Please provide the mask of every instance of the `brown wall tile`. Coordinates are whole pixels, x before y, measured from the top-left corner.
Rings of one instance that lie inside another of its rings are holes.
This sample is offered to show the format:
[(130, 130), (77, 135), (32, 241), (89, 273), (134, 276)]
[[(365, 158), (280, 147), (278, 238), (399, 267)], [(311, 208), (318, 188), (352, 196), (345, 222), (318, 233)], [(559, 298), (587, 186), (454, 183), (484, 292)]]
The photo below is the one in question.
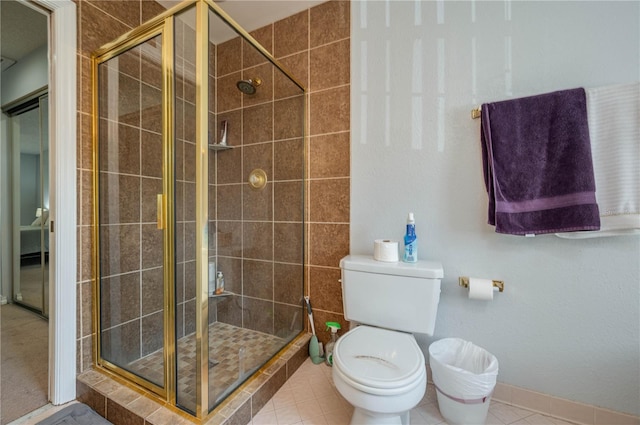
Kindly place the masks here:
[(138, 317), (140, 308), (140, 272), (135, 272), (101, 279), (101, 325), (103, 329), (122, 324)]
[[(100, 244), (101, 263), (100, 268), (101, 276), (106, 276), (134, 271), (138, 269), (140, 264), (140, 238), (131, 236), (140, 234), (140, 224), (129, 224), (127, 225), (121, 225), (101, 226), (100, 231), (101, 235)], [(119, 246), (119, 250), (115, 249)]]
[(313, 289), (312, 294), (314, 302), (314, 308), (318, 309), (343, 314), (343, 308), (342, 288), (339, 280), (341, 277), (340, 269), (335, 268), (315, 267), (309, 267), (310, 275), (310, 281)]
[(157, 228), (157, 224), (144, 224), (142, 227), (141, 256), (142, 254), (142, 268), (146, 269), (147, 268), (162, 266), (164, 248), (163, 250), (163, 231)]
[(273, 300), (273, 263), (268, 261), (244, 260), (243, 263), (243, 295), (251, 297), (258, 298), (265, 300)]
[(112, 172), (117, 172), (131, 174), (140, 174), (140, 132), (139, 128), (126, 125), (119, 125), (101, 118), (100, 123), (100, 156), (100, 169)]
[[(309, 87), (309, 66), (308, 53), (305, 51), (298, 54), (294, 54), (290, 56), (279, 59), (283, 66), (295, 79), (299, 83), (306, 89)], [(286, 74), (275, 68), (274, 73), (274, 98), (279, 99), (292, 96), (300, 95), (302, 91)]]
[(299, 13), (274, 23), (274, 56), (278, 58), (302, 51), (308, 49), (309, 18), (308, 11), (305, 10)]
[(102, 332), (102, 342), (101, 346), (103, 358), (118, 365), (124, 366), (132, 361), (140, 358), (140, 320), (135, 320)]
[(270, 143), (264, 143), (243, 147), (243, 183), (247, 182), (251, 171), (255, 169), (263, 169), (267, 175), (268, 180), (271, 180), (273, 175), (273, 145)]
[[(243, 67), (247, 68), (262, 64), (267, 62), (267, 58), (260, 53), (255, 47), (246, 41), (243, 40), (242, 46), (243, 60)], [(273, 50), (273, 25), (269, 25), (250, 32), (250, 35), (255, 38), (260, 45), (264, 47), (267, 51), (272, 52)]]
[(140, 134), (141, 138), (141, 156), (142, 160), (141, 169), (141, 174), (145, 176), (154, 177), (162, 177), (163, 163), (162, 135), (159, 133), (154, 133), (142, 130)]
[(81, 331), (78, 333), (83, 337), (91, 335), (93, 331), (93, 287), (92, 282), (85, 282), (80, 284), (79, 283), (80, 295), (80, 301), (78, 305), (81, 305), (82, 312), (81, 321)]
[(303, 265), (276, 263), (274, 265), (274, 299), (276, 302), (296, 305), (301, 303), (301, 299), (303, 271)]
[(243, 297), (238, 295), (234, 295), (222, 298), (217, 303), (217, 312), (218, 320), (221, 322), (240, 327), (242, 327), (243, 320), (242, 315), (242, 309)]
[(268, 182), (263, 189), (254, 189), (245, 184), (242, 187), (242, 197), (243, 219), (246, 220), (254, 220), (269, 221), (273, 220), (273, 184)]
[[(349, 224), (311, 224), (310, 226), (310, 233), (309, 237), (310, 253), (309, 264), (314, 265), (333, 267), (339, 267), (339, 260), (349, 253)], [(313, 293), (313, 285), (311, 290)]]
[(242, 148), (238, 147), (238, 148), (217, 152), (217, 184), (240, 183), (243, 181), (242, 172)]
[(131, 3), (126, 0), (110, 0), (106, 1), (102, 0), (86, 0), (91, 4), (113, 17), (119, 20), (128, 26), (133, 28), (141, 24), (140, 7), (132, 7), (128, 3)]
[(276, 221), (286, 221), (301, 222), (303, 218), (303, 189), (302, 180), (298, 181), (290, 182), (278, 182), (273, 184), (274, 188), (274, 200), (273, 204), (274, 212), (273, 219)]
[(274, 238), (273, 233), (273, 224), (269, 222), (249, 222), (245, 221), (243, 224), (243, 252), (244, 258), (248, 258), (266, 260), (273, 260), (273, 242)]
[(302, 264), (303, 256), (303, 228), (301, 223), (274, 223), (274, 260), (277, 261), (291, 263)]
[(335, 88), (320, 92), (310, 94), (310, 135), (314, 135), (344, 131), (349, 131), (350, 121), (349, 86), (342, 86), (344, 87)]
[(310, 151), (310, 168), (309, 173), (311, 178), (342, 177), (348, 177), (350, 164), (350, 136), (349, 132), (338, 133), (309, 137)]
[(233, 184), (229, 185), (217, 185), (217, 220), (240, 220), (242, 217), (242, 185), (238, 184)]
[[(80, 45), (83, 56), (90, 57), (91, 53), (103, 45), (115, 39), (132, 28), (116, 19), (111, 16), (87, 1), (79, 1), (80, 17), (79, 22), (80, 38)], [(138, 9), (139, 11), (140, 3), (131, 1), (127, 2), (125, 0), (123, 7), (129, 10)]]
[(141, 22), (143, 23), (149, 20), (166, 11), (167, 10), (155, 1), (143, 0), (141, 3)]
[(350, 62), (344, 59), (349, 57), (350, 47), (350, 43), (349, 38), (339, 41), (310, 50), (310, 90), (319, 90), (348, 84), (350, 80)]
[(80, 68), (78, 77), (77, 77), (80, 87), (78, 91), (81, 100), (78, 105), (80, 111), (87, 114), (92, 114), (92, 96), (93, 92), (90, 88), (92, 87), (92, 66), (90, 58), (86, 56), (78, 55), (78, 63)]
[(229, 221), (218, 221), (217, 226), (218, 255), (237, 257), (242, 257), (243, 244), (243, 227), (241, 222)]
[(141, 188), (141, 222), (157, 222), (157, 195), (163, 193), (162, 184), (162, 180), (158, 178), (141, 178), (142, 185)]
[(310, 44), (312, 48), (338, 40), (348, 38), (350, 34), (350, 1), (346, 0), (332, 0), (314, 7), (310, 9)]
[(248, 297), (244, 297), (243, 302), (243, 324), (244, 328), (252, 329), (261, 332), (272, 334), (274, 333), (274, 323), (273, 319), (274, 311), (274, 305), (272, 301), (266, 301)]
[(164, 306), (164, 281), (163, 270), (162, 266), (157, 268), (142, 270), (142, 314), (147, 315), (162, 310)]
[(302, 304), (302, 297), (300, 297), (300, 302), (296, 305), (283, 304), (279, 303), (274, 303), (274, 315), (273, 319), (274, 325), (274, 334), (282, 338), (291, 339), (301, 332), (304, 327), (304, 314)]
[(240, 71), (242, 66), (242, 53), (241, 49), (242, 43), (240, 38), (237, 37), (217, 45), (217, 75), (221, 77), (234, 72)]
[(298, 96), (274, 102), (274, 140), (278, 140), (295, 138), (303, 136), (304, 126), (304, 97)]
[(150, 315), (142, 317), (141, 323), (142, 341), (141, 354), (144, 356), (152, 353), (163, 348), (164, 340), (164, 315), (162, 311)]
[(274, 171), (273, 180), (299, 180), (304, 178), (303, 170), (304, 160), (304, 140), (301, 138), (299, 139), (280, 141), (274, 143)]
[(243, 124), (242, 128), (243, 136), (243, 144), (245, 145), (271, 141), (273, 140), (273, 112), (272, 103), (268, 102), (257, 106), (243, 108), (242, 114), (243, 112)]
[(310, 181), (310, 220), (313, 222), (341, 222), (345, 223), (349, 222), (349, 217), (350, 209), (349, 200), (350, 182), (348, 178), (341, 178), (339, 179), (329, 179)]

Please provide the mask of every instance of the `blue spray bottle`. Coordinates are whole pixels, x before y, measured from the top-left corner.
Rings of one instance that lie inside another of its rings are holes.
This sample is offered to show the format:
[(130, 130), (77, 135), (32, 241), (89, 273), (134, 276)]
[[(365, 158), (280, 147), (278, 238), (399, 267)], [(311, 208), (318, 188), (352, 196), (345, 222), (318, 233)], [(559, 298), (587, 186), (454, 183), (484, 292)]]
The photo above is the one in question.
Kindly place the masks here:
[(404, 250), (403, 261), (409, 263), (413, 263), (417, 262), (418, 258), (418, 254), (417, 237), (415, 231), (415, 224), (414, 215), (411, 211), (408, 215), (406, 229), (406, 233), (404, 237), (404, 243), (405, 247)]

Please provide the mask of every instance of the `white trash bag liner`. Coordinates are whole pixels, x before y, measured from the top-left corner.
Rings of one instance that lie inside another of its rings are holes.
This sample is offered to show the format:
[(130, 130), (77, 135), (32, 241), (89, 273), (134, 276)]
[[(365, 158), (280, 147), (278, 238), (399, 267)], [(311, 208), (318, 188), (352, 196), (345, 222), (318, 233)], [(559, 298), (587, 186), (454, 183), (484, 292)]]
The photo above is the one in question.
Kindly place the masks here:
[(459, 402), (466, 404), (483, 403), (485, 399), (491, 395), (496, 384), (499, 366), (497, 358), (486, 350), (467, 341), (457, 338), (444, 338), (429, 345), (429, 354), (433, 380), (436, 387), (445, 395)]

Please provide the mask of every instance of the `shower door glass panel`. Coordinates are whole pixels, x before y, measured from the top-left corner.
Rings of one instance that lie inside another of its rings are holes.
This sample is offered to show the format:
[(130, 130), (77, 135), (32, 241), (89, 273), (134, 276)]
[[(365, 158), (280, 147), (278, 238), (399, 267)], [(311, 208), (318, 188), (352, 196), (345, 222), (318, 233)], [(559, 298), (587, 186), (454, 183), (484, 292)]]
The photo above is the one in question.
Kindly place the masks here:
[(160, 387), (164, 387), (165, 378), (164, 333), (165, 302), (163, 229), (158, 222), (158, 195), (163, 194), (162, 81), (162, 37), (158, 35), (100, 64), (98, 70), (99, 121), (98, 166), (99, 243), (100, 255), (99, 271), (100, 355), (102, 359)]
[(48, 132), (48, 96), (44, 95), (29, 102), (24, 112), (18, 112), (12, 119), (14, 149), (18, 156), (14, 161), (15, 171), (15, 193), (18, 198), (16, 205), (17, 210), (15, 215), (17, 234), (14, 252), (14, 301), (48, 316), (49, 219)]
[[(209, 59), (209, 132), (210, 136), (209, 171), (209, 260), (225, 278), (224, 294), (210, 298), (209, 307), (209, 409), (214, 408), (302, 331), (303, 325), (303, 224), (304, 130), (305, 99), (303, 90), (265, 56), (257, 47), (234, 31), (212, 11), (210, 15)], [(252, 175), (266, 175), (266, 185), (253, 188), (249, 183)], [(224, 141), (228, 144), (226, 149), (217, 144)]]

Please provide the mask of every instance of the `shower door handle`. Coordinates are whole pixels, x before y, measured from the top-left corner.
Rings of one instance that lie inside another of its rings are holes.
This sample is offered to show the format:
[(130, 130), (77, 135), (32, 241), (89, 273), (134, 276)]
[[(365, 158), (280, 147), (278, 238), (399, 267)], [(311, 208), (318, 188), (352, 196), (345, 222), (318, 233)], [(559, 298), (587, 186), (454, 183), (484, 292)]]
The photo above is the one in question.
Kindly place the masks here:
[(157, 194), (157, 229), (164, 229), (165, 225), (164, 220), (164, 198), (163, 194)]

